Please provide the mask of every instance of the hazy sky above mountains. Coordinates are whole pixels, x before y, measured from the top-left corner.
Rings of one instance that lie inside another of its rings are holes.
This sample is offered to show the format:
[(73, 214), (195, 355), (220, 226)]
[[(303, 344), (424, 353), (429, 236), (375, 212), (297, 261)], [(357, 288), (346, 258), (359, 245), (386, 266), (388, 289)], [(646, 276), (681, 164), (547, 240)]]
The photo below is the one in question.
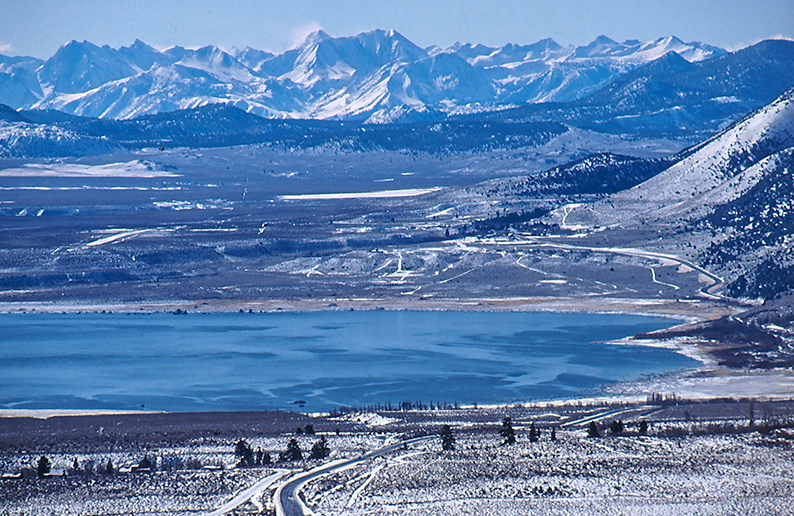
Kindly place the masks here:
[(527, 44), (549, 36), (561, 44), (583, 45), (602, 33), (618, 41), (629, 39), (649, 40), (673, 34), (686, 41), (699, 41), (731, 49), (740, 48), (764, 39), (776, 37), (794, 38), (794, 2), (790, 0), (439, 0), (432, 2), (413, 0), (291, 0), (158, 0), (0, 0), (0, 53), (8, 55), (30, 55), (45, 59), (70, 40), (88, 40), (96, 44), (117, 47), (131, 44), (137, 38), (159, 48), (174, 46), (196, 47), (212, 44), (226, 48), (246, 46), (280, 52), (297, 45), (308, 33), (321, 28), (333, 36), (347, 36), (376, 28), (395, 29), (420, 46), (438, 45), (445, 48), (457, 41), (499, 46), (508, 43)]

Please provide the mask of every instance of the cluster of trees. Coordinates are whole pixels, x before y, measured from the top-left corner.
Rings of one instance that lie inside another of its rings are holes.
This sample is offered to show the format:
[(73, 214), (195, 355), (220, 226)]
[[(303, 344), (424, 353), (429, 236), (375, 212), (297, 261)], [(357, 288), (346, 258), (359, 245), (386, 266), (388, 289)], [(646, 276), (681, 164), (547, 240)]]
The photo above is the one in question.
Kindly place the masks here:
[(648, 405), (658, 405), (662, 406), (677, 405), (682, 401), (682, 398), (678, 395), (674, 393), (669, 393), (665, 394), (659, 393), (651, 393), (646, 396), (646, 401)]
[(235, 445), (235, 455), (239, 460), (238, 467), (253, 466), (267, 465), (271, 463), (271, 457), (269, 453), (258, 448), (254, 451), (250, 444), (244, 440), (240, 439)]
[[(517, 443), (517, 436), (510, 417), (506, 415), (502, 420), (499, 433), (502, 440), (501, 445), (508, 446)], [(450, 426), (445, 424), (439, 430), (439, 437), (441, 438), (443, 450), (450, 450), (454, 449), (455, 439)], [(540, 440), (542, 436), (542, 429), (536, 426), (534, 422), (531, 422), (529, 427), (528, 438), (530, 442), (536, 442)], [(625, 424), (620, 420), (613, 420), (608, 427), (612, 435), (621, 435), (625, 430)], [(601, 437), (601, 432), (595, 422), (591, 421), (588, 427), (588, 437)], [(642, 419), (637, 425), (637, 431), (638, 435), (646, 435), (648, 430), (648, 422)], [(548, 432), (549, 440), (556, 441), (556, 428), (552, 427)]]
[[(238, 467), (259, 466), (266, 466), (273, 462), (270, 453), (259, 448), (255, 449), (244, 439), (239, 439), (234, 446), (234, 453), (238, 460)], [(113, 474), (119, 471), (117, 467), (110, 458), (105, 465), (96, 468), (94, 460), (85, 460), (81, 468), (78, 458), (74, 458), (71, 471), (75, 473), (89, 475), (94, 473)], [(174, 457), (170, 460), (162, 459), (162, 469), (168, 470), (175, 469), (200, 469), (202, 465), (198, 459), (191, 458), (186, 461)], [(288, 443), (286, 449), (279, 453), (278, 461), (298, 461), (303, 459), (303, 453), (296, 438), (292, 438)], [(311, 459), (325, 459), (330, 453), (330, 449), (327, 439), (323, 434), (312, 446), (307, 457)], [(131, 470), (141, 472), (148, 472), (157, 470), (157, 459), (146, 454)], [(48, 456), (42, 455), (35, 463), (35, 470), (38, 477), (42, 478), (48, 475), (52, 469), (52, 464)], [(308, 434), (314, 434), (313, 425), (307, 425), (302, 431)]]
[[(241, 439), (235, 445), (235, 456), (239, 458), (238, 467), (266, 465), (271, 464), (272, 460), (270, 453), (259, 448), (255, 452), (247, 441)], [(297, 438), (291, 438), (288, 443), (285, 450), (279, 453), (278, 461), (282, 462), (289, 461), (298, 461), (303, 460), (304, 456)], [(330, 453), (330, 449), (326, 438), (323, 434), (311, 447), (308, 458), (313, 459), (325, 459)], [(315, 433), (311, 428), (311, 432), (304, 430), (307, 433)]]
[[(380, 403), (359, 407), (338, 407), (330, 410), (331, 417), (337, 417), (352, 412), (383, 412), (421, 410), (455, 410), (460, 409), (460, 404), (456, 401), (451, 402), (445, 401), (433, 401), (425, 402), (421, 400), (408, 400), (393, 404), (390, 402)], [(371, 248), (374, 246), (370, 245), (365, 247)]]
[[(506, 446), (514, 444), (517, 442), (516, 432), (513, 426), (511, 418), (506, 415), (502, 420), (499, 432), (502, 439), (501, 445)], [(442, 450), (453, 450), (455, 446), (455, 438), (452, 430), (448, 424), (444, 424), (439, 429), (438, 434), (442, 443)], [(530, 425), (528, 439), (532, 442), (537, 442), (541, 437), (542, 433), (541, 429), (536, 427), (533, 421)], [(549, 440), (556, 441), (556, 429), (552, 427), (549, 434)]]
[[(626, 425), (620, 420), (613, 420), (608, 427), (611, 434), (616, 436), (622, 434), (626, 429)], [(602, 437), (598, 427), (594, 421), (591, 421), (588, 426), (588, 437)], [(637, 426), (638, 435), (646, 435), (648, 430), (648, 422), (642, 419)]]
[[(303, 453), (296, 438), (292, 438), (288, 443), (286, 449), (280, 453), (279, 458), (280, 461), (298, 461), (303, 459)], [(312, 446), (309, 453), (309, 459), (325, 459), (330, 453), (330, 449), (328, 445), (326, 437), (323, 434)]]
[[(107, 463), (97, 468), (93, 460), (86, 460), (81, 467), (77, 458), (74, 458), (70, 474), (83, 474), (87, 476), (97, 473), (106, 474), (114, 474), (117, 470), (116, 466), (113, 464), (112, 459), (108, 459)], [(46, 455), (42, 455), (35, 463), (35, 469), (36, 475), (40, 478), (47, 476), (52, 470), (52, 463)], [(145, 455), (144, 459), (148, 464), (149, 459)], [(65, 469), (64, 474), (67, 474)]]
[[(515, 431), (512, 425), (512, 421), (510, 417), (507, 416), (502, 419), (502, 425), (500, 429), (500, 436), (503, 438), (502, 445), (513, 445), (516, 441), (516, 436)], [(542, 433), (541, 429), (535, 426), (534, 422), (531, 422), (530, 425), (528, 439), (529, 437), (530, 442), (537, 442), (541, 437)], [(550, 440), (555, 441), (556, 439), (556, 430), (553, 426), (550, 431)]]

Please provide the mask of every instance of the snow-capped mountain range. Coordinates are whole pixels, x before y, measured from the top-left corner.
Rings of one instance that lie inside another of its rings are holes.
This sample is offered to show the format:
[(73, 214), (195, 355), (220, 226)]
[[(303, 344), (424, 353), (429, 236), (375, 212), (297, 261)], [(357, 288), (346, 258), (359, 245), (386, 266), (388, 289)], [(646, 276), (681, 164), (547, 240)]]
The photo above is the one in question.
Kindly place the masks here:
[(396, 31), (375, 30), (348, 37), (332, 37), (320, 30), (309, 35), (300, 46), (277, 55), (252, 48), (228, 51), (212, 46), (192, 50), (176, 46), (162, 52), (140, 41), (118, 49), (72, 40), (45, 61), (36, 58), (0, 56), (0, 102), (16, 109), (52, 109), (80, 116), (124, 119), (218, 103), (229, 104), (256, 115), (274, 118), (350, 119), (386, 122), (427, 112), (457, 113), (492, 109), (529, 103), (556, 101), (565, 102), (584, 97), (610, 83), (614, 78), (673, 51), (689, 62), (703, 61), (726, 53), (722, 49), (696, 42), (686, 43), (672, 36), (647, 42), (631, 40), (619, 43), (602, 35), (586, 46), (562, 46), (548, 38), (526, 46), (508, 44), (500, 48), (458, 43), (444, 50), (437, 47), (420, 48)]

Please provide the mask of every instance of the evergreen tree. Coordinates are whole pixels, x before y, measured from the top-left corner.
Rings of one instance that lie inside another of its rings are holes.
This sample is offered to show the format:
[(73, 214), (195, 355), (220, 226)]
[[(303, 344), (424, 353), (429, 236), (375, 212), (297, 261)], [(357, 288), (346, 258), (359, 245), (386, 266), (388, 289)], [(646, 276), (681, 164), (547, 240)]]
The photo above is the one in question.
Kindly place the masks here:
[(504, 440), (502, 444), (505, 445), (513, 445), (516, 441), (515, 432), (512, 426), (512, 422), (510, 416), (505, 416), (502, 421), (502, 426), (500, 430), (500, 435)]
[(239, 466), (249, 466), (254, 464), (254, 456), (253, 451), (249, 443), (241, 438), (235, 445), (235, 456), (239, 458)]
[(639, 422), (639, 429), (638, 431), (640, 435), (646, 435), (648, 427), (648, 425), (647, 421), (643, 420)]
[(447, 450), (454, 450), (455, 444), (455, 438), (449, 425), (445, 424), (440, 428), (439, 433), (442, 443), (442, 449), (446, 451)]
[(754, 400), (750, 399), (748, 403), (748, 414), (749, 426), (753, 428), (755, 420), (754, 415)]
[(532, 422), (530, 426), (529, 434), (529, 438), (530, 442), (534, 442), (538, 441), (539, 437), (535, 427), (534, 422)]
[(302, 452), (298, 443), (297, 439), (293, 438), (289, 442), (286, 449), (282, 454), (282, 460), (292, 461), (303, 460)]
[(315, 433), (315, 432), (314, 428), (312, 424), (307, 424), (304, 430), (305, 434), (311, 435)]
[(588, 436), (591, 437), (600, 437), (600, 434), (596, 425), (592, 420), (589, 424), (588, 429)]
[(621, 420), (613, 420), (610, 426), (610, 430), (613, 435), (619, 435), (623, 432), (624, 428), (624, 426)]
[(79, 463), (77, 457), (75, 457), (73, 461), (73, 469), (75, 472), (79, 472)]
[(38, 461), (36, 470), (39, 478), (43, 478), (46, 474), (50, 472), (51, 468), (51, 463), (46, 456), (42, 455)]
[(551, 441), (556, 441), (556, 432), (554, 427), (552, 427), (551, 432), (551, 433), (550, 437)]
[(261, 463), (263, 465), (269, 465), (271, 462), (271, 455), (267, 452), (263, 452)]
[(330, 450), (327, 444), (326, 436), (321, 436), (321, 438), (313, 444), (310, 455), (310, 458), (315, 459), (322, 459), (326, 457), (330, 454)]
[(108, 459), (108, 461), (105, 468), (105, 472), (110, 475), (114, 474), (115, 469), (111, 459)]

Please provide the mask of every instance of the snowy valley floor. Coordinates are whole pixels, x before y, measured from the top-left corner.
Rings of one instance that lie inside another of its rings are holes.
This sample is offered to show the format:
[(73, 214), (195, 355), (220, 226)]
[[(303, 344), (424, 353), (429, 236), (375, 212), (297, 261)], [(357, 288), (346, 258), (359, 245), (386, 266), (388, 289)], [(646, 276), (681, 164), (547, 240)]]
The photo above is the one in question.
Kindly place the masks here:
[[(412, 436), (427, 434), (431, 438), (315, 478), (300, 489), (299, 495), (313, 514), (786, 514), (794, 491), (794, 401), (719, 399), (691, 401), (661, 397), (654, 404), (617, 402), (592, 404), (578, 402), (457, 409), (364, 413), (312, 417), (291, 413), (126, 414), (37, 418), (0, 418), (0, 513), (14, 515), (198, 514), (214, 511), (261, 480), (287, 469), (283, 477), (252, 490), (230, 514), (274, 514), (276, 489), (295, 474), (341, 459), (352, 458)], [(233, 445), (241, 438), (276, 459), (291, 438), (296, 438), (305, 455), (320, 435), (296, 434), (295, 428), (310, 425), (327, 439), (331, 454), (325, 461), (310, 460), (237, 468)], [(454, 451), (442, 451), (437, 432), (442, 424), (450, 424), (457, 440)], [(504, 416), (511, 417), (518, 443), (503, 447), (500, 432)], [(52, 460), (52, 476), (37, 479), (33, 468), (41, 454)], [(131, 472), (145, 456), (155, 460), (156, 472)], [(626, 425), (623, 434), (614, 437), (608, 427), (618, 418)], [(542, 431), (539, 442), (529, 442), (529, 428), (533, 424)], [(595, 421), (602, 437), (588, 437), (587, 425)], [(648, 435), (639, 435), (639, 420), (649, 422)], [(101, 472), (109, 460), (114, 464), (114, 474)], [(553, 427), (557, 440), (549, 439)]]

